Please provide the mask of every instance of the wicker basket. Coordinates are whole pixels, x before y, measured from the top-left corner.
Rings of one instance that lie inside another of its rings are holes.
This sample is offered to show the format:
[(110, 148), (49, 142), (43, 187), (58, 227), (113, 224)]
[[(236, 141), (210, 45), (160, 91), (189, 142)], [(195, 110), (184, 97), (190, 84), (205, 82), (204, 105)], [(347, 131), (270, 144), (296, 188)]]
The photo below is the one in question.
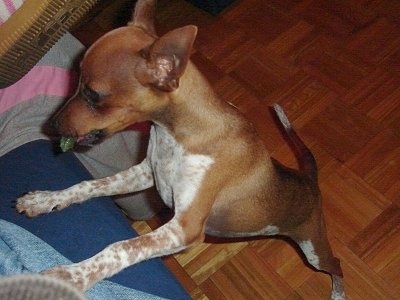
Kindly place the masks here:
[(88, 13), (99, 0), (26, 0), (22, 6), (0, 27), (0, 88), (4, 88), (14, 83), (26, 74), (56, 42), (62, 35), (79, 21), (82, 17)]

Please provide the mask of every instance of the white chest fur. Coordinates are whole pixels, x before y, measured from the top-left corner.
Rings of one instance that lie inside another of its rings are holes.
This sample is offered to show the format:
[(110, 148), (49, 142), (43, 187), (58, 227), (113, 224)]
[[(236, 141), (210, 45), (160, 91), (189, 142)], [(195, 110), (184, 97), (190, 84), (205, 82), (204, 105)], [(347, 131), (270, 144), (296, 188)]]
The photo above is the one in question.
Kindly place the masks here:
[(151, 130), (147, 156), (153, 171), (155, 182), (160, 195), (164, 202), (170, 207), (175, 209), (175, 212), (184, 211), (192, 202), (195, 198), (199, 188), (208, 169), (210, 168), (214, 161), (212, 157), (205, 155), (187, 153), (185, 150), (166, 129), (157, 125), (153, 125)]

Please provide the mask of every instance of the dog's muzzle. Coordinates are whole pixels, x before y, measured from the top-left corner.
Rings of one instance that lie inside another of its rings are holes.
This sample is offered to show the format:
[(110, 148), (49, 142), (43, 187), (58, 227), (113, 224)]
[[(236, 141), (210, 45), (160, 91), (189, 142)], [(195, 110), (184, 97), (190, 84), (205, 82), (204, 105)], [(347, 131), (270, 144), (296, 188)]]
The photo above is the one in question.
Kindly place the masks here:
[(62, 136), (60, 139), (60, 143), (59, 145), (62, 152), (66, 152), (75, 148), (76, 145), (83, 146), (92, 146), (100, 142), (104, 136), (104, 131), (102, 130), (93, 130), (88, 134), (81, 137), (67, 136)]
[(85, 135), (77, 138), (77, 144), (81, 146), (92, 146), (101, 142), (105, 135), (104, 130), (92, 130), (92, 131)]

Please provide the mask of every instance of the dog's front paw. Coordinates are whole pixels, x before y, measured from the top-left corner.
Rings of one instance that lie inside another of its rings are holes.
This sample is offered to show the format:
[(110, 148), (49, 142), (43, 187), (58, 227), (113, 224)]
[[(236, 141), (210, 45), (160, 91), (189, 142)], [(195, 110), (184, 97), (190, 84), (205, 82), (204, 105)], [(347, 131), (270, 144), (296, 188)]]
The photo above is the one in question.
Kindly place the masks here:
[(40, 273), (42, 275), (48, 276), (62, 280), (72, 285), (79, 291), (83, 292), (90, 288), (89, 280), (84, 276), (83, 272), (81, 272), (79, 267), (75, 267), (74, 265), (68, 265), (66, 266), (59, 266), (49, 269), (45, 270)]
[(16, 208), (19, 213), (23, 213), (30, 217), (34, 217), (38, 215), (48, 213), (53, 211), (62, 209), (61, 203), (57, 199), (57, 192), (41, 191), (34, 191), (36, 192), (31, 192), (17, 199), (16, 204)]

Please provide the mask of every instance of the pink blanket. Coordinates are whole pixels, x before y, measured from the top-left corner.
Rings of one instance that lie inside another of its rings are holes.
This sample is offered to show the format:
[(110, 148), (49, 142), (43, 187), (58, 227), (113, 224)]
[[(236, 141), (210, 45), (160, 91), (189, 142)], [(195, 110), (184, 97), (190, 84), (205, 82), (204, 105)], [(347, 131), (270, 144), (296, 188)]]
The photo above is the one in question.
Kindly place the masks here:
[(18, 8), (22, 5), (25, 0), (0, 0), (0, 25), (2, 25)]
[(37, 96), (43, 95), (67, 97), (72, 95), (76, 87), (77, 79), (76, 73), (62, 68), (50, 66), (36, 66), (28, 72), (24, 77), (12, 85), (4, 89), (0, 89), (0, 114), (12, 107), (20, 103), (31, 99)]

